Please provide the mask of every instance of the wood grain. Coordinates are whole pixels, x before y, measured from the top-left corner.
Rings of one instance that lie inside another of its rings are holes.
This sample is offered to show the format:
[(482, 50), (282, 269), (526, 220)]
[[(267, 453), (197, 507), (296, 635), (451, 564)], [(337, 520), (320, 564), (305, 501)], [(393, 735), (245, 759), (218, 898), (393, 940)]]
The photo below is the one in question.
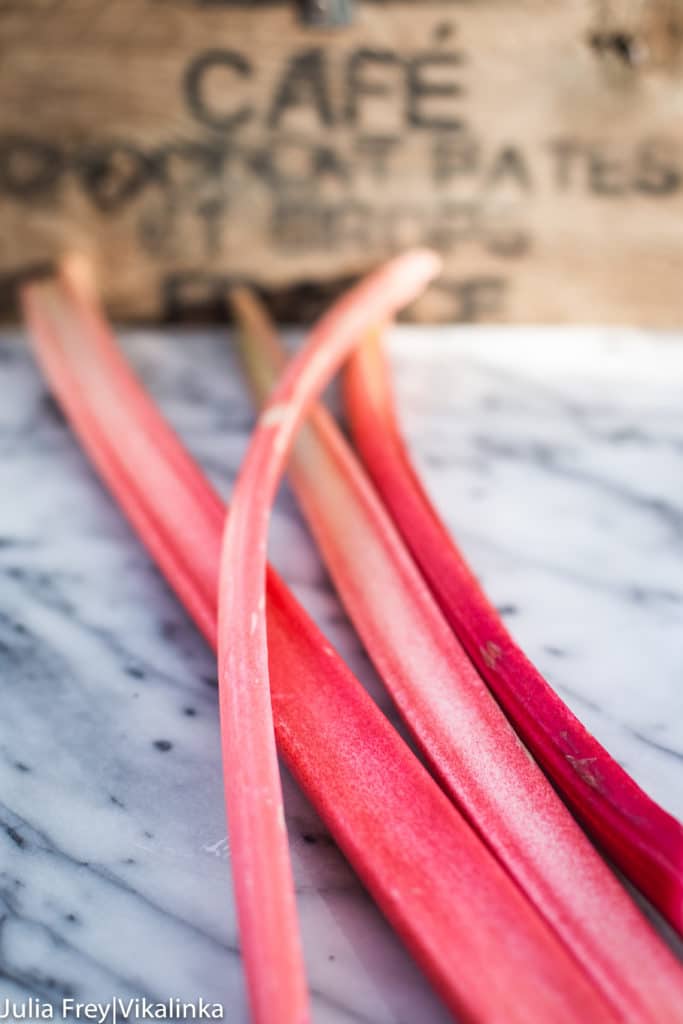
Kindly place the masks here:
[(627, 322), (679, 327), (683, 248), (683, 91), (681, 84), (682, 0), (569, 0), (561, 5), (544, 0), (355, 0), (350, 26), (329, 30), (304, 24), (296, 3), (236, 3), (229, 0), (0, 0), (0, 304), (7, 310), (17, 279), (74, 247), (92, 254), (108, 305), (115, 316), (133, 319), (223, 314), (226, 291), (235, 280), (248, 280), (270, 295), (281, 315), (303, 315), (339, 284), (406, 244), (434, 244), (447, 258), (444, 278), (414, 311), (422, 319)]

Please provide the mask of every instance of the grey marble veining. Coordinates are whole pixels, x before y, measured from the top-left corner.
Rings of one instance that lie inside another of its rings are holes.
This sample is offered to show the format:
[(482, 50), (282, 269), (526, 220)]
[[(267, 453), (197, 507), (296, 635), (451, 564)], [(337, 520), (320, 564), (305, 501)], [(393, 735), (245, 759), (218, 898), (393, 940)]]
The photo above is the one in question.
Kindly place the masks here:
[[(42, 384), (19, 333), (0, 340), (0, 995), (60, 1000), (64, 994), (103, 1002), (113, 996), (218, 1000), (231, 1024), (246, 1021), (230, 881), (220, 772), (214, 663), (209, 652), (99, 483)], [(645, 787), (672, 812), (683, 815), (683, 338), (588, 330), (427, 330), (403, 327), (391, 340), (402, 423), (429, 489), (516, 636), (578, 714)], [(287, 812), (316, 1021), (322, 1024), (441, 1024), (448, 1016), (372, 904), (293, 782), (285, 778)], [(135, 365), (188, 446), (226, 495), (243, 451), (252, 417), (225, 333), (126, 332), (123, 342)], [(394, 714), (329, 585), (293, 502), (285, 490), (278, 504), (271, 539), (272, 560), (383, 708)]]
[[(516, 637), (581, 718), (650, 793), (680, 818), (683, 812), (683, 340), (672, 336), (568, 329), (453, 332), (451, 341), (426, 335), (399, 338), (394, 348), (403, 425), (430, 491)], [(411, 367), (411, 351), (420, 350), (419, 369)]]

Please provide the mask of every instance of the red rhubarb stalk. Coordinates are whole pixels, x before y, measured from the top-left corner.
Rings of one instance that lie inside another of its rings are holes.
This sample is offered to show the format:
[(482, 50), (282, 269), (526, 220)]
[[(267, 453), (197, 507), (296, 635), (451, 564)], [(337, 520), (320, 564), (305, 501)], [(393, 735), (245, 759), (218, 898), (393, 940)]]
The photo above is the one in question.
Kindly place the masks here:
[[(683, 976), (668, 950), (575, 823), (536, 765), (532, 763), (445, 621), (386, 510), (352, 451), (325, 410), (318, 406), (298, 436), (289, 469), (295, 491), (347, 609), (369, 653), (448, 794), (463, 808), (486, 842), (626, 1020), (655, 1021), (672, 1013), (683, 1013)], [(231, 299), (243, 327), (243, 352), (253, 389), (262, 402), (284, 357), (261, 309), (250, 294), (237, 289)], [(628, 963), (640, 963), (643, 973), (629, 971)]]
[(374, 482), (446, 618), (517, 731), (570, 806), (611, 859), (682, 935), (683, 931), (683, 826), (648, 796), (579, 721), (516, 644), (431, 503), (410, 460), (397, 424), (388, 370), (379, 337), (369, 337), (350, 362), (345, 381), (345, 399), (355, 442)]
[[(298, 1022), (302, 1015), (300, 994), (305, 992), (303, 966), (300, 962), (296, 909), (277, 758), (270, 695), (265, 605), (267, 536), (271, 509), (288, 452), (309, 397), (334, 373), (367, 326), (382, 321), (415, 298), (438, 270), (437, 258), (421, 251), (397, 258), (356, 287), (335, 306), (313, 331), (304, 355), (283, 378), (257, 422), (236, 481), (223, 544), (219, 591), (218, 665), (227, 811), (235, 872), (234, 885), (247, 975), (251, 982), (256, 1021)], [(296, 989), (291, 989), (291, 1005), (298, 1008), (298, 1016), (282, 1013), (289, 1003), (282, 996), (296, 979)], [(266, 976), (262, 969), (263, 961), (270, 966)]]
[[(459, 1020), (497, 1024), (605, 1024), (614, 1018), (597, 991), (460, 816), (274, 572), (268, 572), (267, 622), (274, 723), (278, 746), (295, 777), (370, 892)], [(70, 275), (58, 281), (31, 285), (24, 290), (23, 301), (38, 362), (88, 455), (162, 572), (212, 646), (216, 647), (218, 570), (225, 506), (150, 399), (124, 359), (99, 310)]]

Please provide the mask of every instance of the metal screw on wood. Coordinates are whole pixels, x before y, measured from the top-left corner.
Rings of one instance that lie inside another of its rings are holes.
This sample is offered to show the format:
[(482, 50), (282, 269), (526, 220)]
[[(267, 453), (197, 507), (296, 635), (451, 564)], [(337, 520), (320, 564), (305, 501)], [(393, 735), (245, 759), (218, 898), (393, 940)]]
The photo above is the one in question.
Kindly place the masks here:
[(298, 4), (301, 14), (301, 18), (307, 25), (326, 27), (338, 27), (350, 24), (353, 16), (353, 0), (298, 0)]

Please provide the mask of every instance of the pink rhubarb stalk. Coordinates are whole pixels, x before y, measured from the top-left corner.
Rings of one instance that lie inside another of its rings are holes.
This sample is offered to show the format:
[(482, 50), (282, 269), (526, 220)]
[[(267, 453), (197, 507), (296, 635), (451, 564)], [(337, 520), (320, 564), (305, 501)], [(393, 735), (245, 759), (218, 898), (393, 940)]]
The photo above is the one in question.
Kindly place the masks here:
[[(683, 1011), (683, 976), (668, 950), (575, 823), (536, 765), (532, 763), (445, 621), (386, 510), (350, 448), (324, 409), (317, 407), (297, 439), (289, 469), (294, 488), (343, 601), (369, 653), (448, 794), (464, 809), (486, 842), (626, 1020), (655, 1021)], [(231, 299), (243, 328), (242, 350), (253, 389), (262, 402), (285, 358), (263, 312), (250, 294), (236, 289)], [(638, 962), (643, 972), (631, 972), (627, 965)]]
[(397, 424), (388, 370), (379, 337), (373, 336), (353, 356), (345, 378), (345, 399), (355, 442), (375, 484), (447, 620), (519, 734), (571, 808), (617, 866), (679, 932), (683, 935), (683, 825), (656, 804), (583, 726), (514, 641), (430, 501), (411, 462)]
[[(334, 307), (313, 331), (304, 356), (281, 381), (257, 423), (235, 485), (224, 539), (219, 591), (218, 657), (227, 809), (235, 874), (234, 883), (247, 975), (253, 977), (254, 1005), (264, 1004), (264, 1011), (256, 1020), (275, 1021), (289, 983), (300, 976), (297, 992), (304, 991), (303, 968), (297, 970), (298, 930), (270, 698), (265, 605), (267, 535), (271, 509), (286, 457), (308, 399), (336, 370), (367, 326), (387, 318), (418, 296), (439, 266), (434, 256), (418, 251), (396, 259), (360, 284)], [(263, 978), (262, 961), (269, 963), (268, 990), (263, 993), (255, 981)], [(278, 1018), (296, 1024), (296, 1016)]]
[[(294, 775), (369, 891), (459, 1020), (476, 1024), (605, 1024), (614, 1019), (608, 1006), (424, 769), (274, 572), (268, 571), (267, 620), (274, 725), (278, 746)], [(25, 287), (23, 301), (37, 359), (88, 455), (162, 572), (210, 643), (216, 647), (218, 572), (225, 506), (154, 405), (124, 359), (100, 311), (71, 273), (58, 280)]]

